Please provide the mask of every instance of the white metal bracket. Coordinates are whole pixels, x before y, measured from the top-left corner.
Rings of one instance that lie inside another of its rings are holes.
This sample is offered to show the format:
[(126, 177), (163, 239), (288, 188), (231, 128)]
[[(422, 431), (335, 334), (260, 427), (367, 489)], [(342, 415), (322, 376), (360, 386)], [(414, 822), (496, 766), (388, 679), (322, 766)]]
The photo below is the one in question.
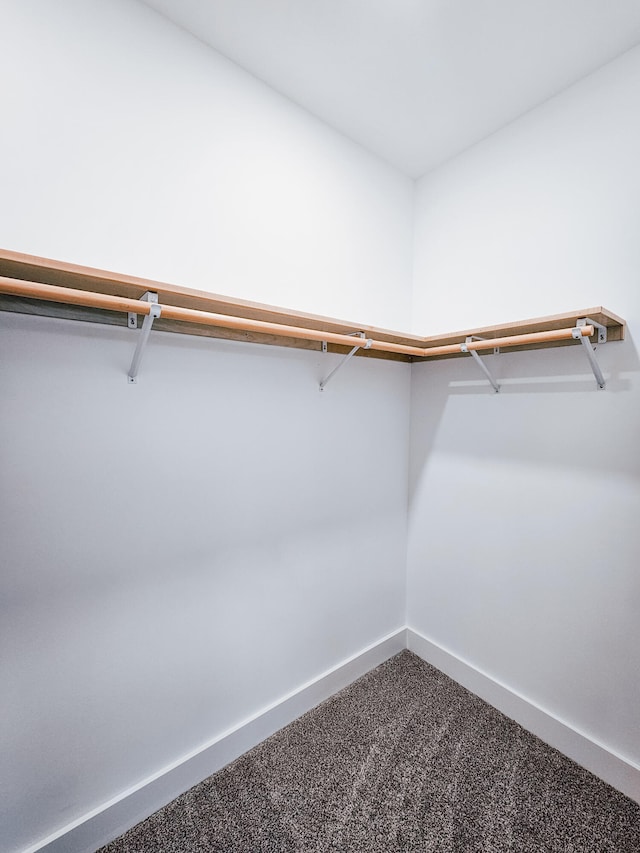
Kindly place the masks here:
[(607, 339), (607, 334), (606, 327), (588, 318), (582, 318), (576, 321), (576, 326), (572, 331), (572, 338), (580, 341), (582, 345), (597, 383), (598, 390), (604, 390), (606, 386), (604, 377), (595, 356), (595, 350), (588, 337), (582, 334), (582, 328), (587, 325), (593, 325), (596, 329), (598, 336), (598, 343), (605, 343)]
[[(135, 384), (137, 381), (137, 376), (140, 366), (143, 354), (155, 319), (159, 318), (161, 314), (161, 307), (158, 303), (158, 294), (153, 292), (148, 291), (141, 297), (141, 301), (143, 301), (151, 303), (150, 312), (144, 316), (142, 327), (127, 379), (129, 384)], [(135, 319), (135, 325), (132, 324), (130, 318), (127, 325), (133, 328), (137, 327), (137, 314), (129, 314), (129, 319), (132, 315)]]
[[(485, 340), (477, 336), (470, 336), (466, 338), (465, 343), (460, 345), (461, 352), (470, 354), (476, 363), (487, 377), (496, 394), (500, 392), (500, 386), (489, 369), (486, 365), (477, 351), (473, 349), (469, 349), (468, 345), (474, 340)], [(498, 348), (494, 348), (494, 353), (499, 352)]]
[[(349, 359), (356, 353), (359, 348), (368, 349), (372, 346), (373, 342), (371, 339), (367, 339), (364, 346), (360, 344), (352, 348), (351, 350), (342, 360), (320, 383), (319, 390), (323, 391), (330, 380), (337, 372), (340, 368), (344, 366)], [(355, 332), (350, 335), (355, 336), (365, 339), (365, 332)]]
[(591, 324), (597, 331), (598, 336), (597, 341), (598, 344), (602, 344), (607, 342), (607, 327), (587, 317), (576, 320), (576, 327), (580, 328)]

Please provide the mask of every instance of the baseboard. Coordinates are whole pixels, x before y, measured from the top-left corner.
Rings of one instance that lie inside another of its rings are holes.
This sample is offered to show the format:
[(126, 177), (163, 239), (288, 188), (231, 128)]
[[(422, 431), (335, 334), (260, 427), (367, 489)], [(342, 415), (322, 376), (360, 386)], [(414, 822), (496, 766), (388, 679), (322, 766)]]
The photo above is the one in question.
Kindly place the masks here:
[(411, 628), (407, 628), (407, 647), (420, 658), (429, 663), (515, 721), (536, 736), (635, 801), (640, 803), (640, 768), (559, 719), (523, 696), (512, 690)]
[(388, 635), (283, 697), (275, 703), (162, 770), (27, 849), (22, 853), (91, 853), (262, 741), (318, 704), (397, 653), (407, 648), (483, 699), (532, 733), (640, 804), (640, 768), (562, 721), (534, 703), (411, 628), (402, 628)]
[(407, 647), (406, 629), (402, 628), (383, 638), (293, 691), (245, 721), (150, 777), (24, 851), (31, 853), (92, 853), (190, 788), (258, 744), (278, 730)]

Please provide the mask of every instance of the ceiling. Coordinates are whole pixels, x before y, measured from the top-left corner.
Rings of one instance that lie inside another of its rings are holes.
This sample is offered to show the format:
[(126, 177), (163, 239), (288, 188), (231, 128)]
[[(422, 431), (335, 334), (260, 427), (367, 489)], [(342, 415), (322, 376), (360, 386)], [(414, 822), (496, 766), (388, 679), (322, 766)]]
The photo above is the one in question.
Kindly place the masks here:
[(330, 125), (414, 178), (419, 176), (487, 136), (640, 42), (640, 0), (143, 0), (153, 8)]

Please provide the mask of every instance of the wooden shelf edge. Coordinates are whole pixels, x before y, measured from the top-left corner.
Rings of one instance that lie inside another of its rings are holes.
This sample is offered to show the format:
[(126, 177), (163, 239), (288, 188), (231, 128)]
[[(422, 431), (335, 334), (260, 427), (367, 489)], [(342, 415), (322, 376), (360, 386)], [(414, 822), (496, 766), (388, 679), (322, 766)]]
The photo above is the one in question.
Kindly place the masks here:
[[(258, 320), (345, 334), (361, 330), (369, 337), (382, 341), (416, 347), (435, 347), (460, 343), (470, 335), (488, 339), (560, 329), (575, 325), (577, 320), (586, 317), (607, 327), (608, 341), (624, 340), (625, 321), (601, 306), (560, 314), (430, 336), (420, 336), (239, 299), (88, 267), (7, 250), (0, 248), (0, 276), (138, 299), (148, 290), (158, 292), (160, 303)], [(272, 335), (241, 332), (209, 326), (193, 326), (162, 319), (153, 327), (159, 330), (315, 350), (321, 346), (318, 342)], [(57, 303), (38, 303), (32, 300), (4, 296), (0, 301), (0, 310), (101, 322), (104, 315), (109, 313), (91, 309), (82, 310)], [(403, 361), (428, 360), (392, 353), (360, 349), (357, 355)], [(512, 347), (507, 351), (514, 351), (576, 344), (571, 340)], [(346, 352), (349, 348), (329, 345), (330, 352)], [(106, 322), (125, 325), (116, 315)], [(438, 358), (462, 357), (462, 352)]]
[(148, 290), (158, 292), (160, 303), (265, 321), (348, 334), (355, 331), (364, 331), (376, 339), (412, 345), (421, 338), (400, 332), (369, 325), (221, 295), (162, 282), (35, 256), (0, 248), (0, 275), (15, 278), (138, 299)]
[[(569, 312), (476, 328), (422, 338), (423, 346), (427, 347), (453, 344), (464, 341), (466, 337), (475, 336), (491, 340), (499, 337), (557, 330), (575, 326), (579, 319), (587, 318), (607, 327), (607, 341), (624, 341), (626, 324), (622, 318), (602, 306), (598, 306)], [(576, 341), (570, 340), (557, 341), (510, 347), (504, 352), (514, 352), (556, 347), (576, 345)], [(464, 357), (463, 353), (436, 357), (437, 359)], [(434, 359), (413, 359), (420, 362)]]
[(624, 333), (625, 321), (607, 309), (600, 306), (570, 312), (506, 323), (421, 338), (424, 346), (432, 346), (464, 340), (468, 336), (478, 336), (490, 339), (508, 335), (525, 334), (536, 331), (549, 331), (563, 328), (574, 325), (578, 319), (588, 317), (612, 330), (619, 330), (620, 336), (613, 339), (620, 340), (624, 339)]

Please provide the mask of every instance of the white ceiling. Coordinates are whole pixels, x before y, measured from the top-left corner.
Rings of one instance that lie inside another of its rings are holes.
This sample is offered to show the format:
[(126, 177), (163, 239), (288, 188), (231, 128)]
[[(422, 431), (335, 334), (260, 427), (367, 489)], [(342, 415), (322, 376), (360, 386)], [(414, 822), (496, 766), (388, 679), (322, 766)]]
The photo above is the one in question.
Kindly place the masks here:
[(335, 128), (415, 178), (488, 135), (640, 42), (640, 0), (143, 0), (152, 7)]

